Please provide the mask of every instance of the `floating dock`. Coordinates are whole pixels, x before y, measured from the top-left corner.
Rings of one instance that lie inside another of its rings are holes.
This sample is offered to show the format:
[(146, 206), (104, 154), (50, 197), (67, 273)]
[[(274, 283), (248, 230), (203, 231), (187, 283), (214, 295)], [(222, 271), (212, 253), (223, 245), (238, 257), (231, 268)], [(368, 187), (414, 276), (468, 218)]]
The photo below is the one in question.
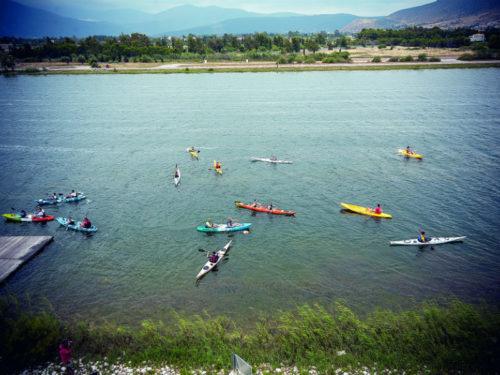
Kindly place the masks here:
[(0, 284), (4, 281), (20, 267), (27, 262), (53, 240), (53, 236), (0, 236)]

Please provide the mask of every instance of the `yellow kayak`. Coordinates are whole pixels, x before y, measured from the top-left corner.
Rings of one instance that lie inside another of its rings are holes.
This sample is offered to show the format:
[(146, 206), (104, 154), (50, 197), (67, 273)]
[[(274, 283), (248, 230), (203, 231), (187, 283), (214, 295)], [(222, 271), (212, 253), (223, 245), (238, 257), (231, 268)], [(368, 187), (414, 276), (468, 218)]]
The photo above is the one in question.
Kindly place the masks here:
[(192, 148), (187, 148), (187, 150), (191, 155), (192, 156), (196, 158), (197, 159), (199, 158), (198, 155), (197, 151), (190, 149)]
[(365, 207), (357, 206), (349, 204), (346, 204), (341, 202), (340, 205), (345, 208), (356, 213), (382, 218), (392, 218), (392, 216), (388, 214), (384, 213), (378, 214), (374, 213), (373, 210)]
[(222, 175), (222, 163), (219, 163), (219, 166), (221, 167), (217, 168), (216, 167), (217, 163), (215, 159), (213, 162), (214, 170), (218, 173)]
[(412, 152), (413, 153), (408, 153), (406, 150), (402, 149), (398, 149), (398, 153), (399, 152), (404, 155), (410, 157), (416, 158), (418, 159), (422, 159), (422, 156), (416, 153)]

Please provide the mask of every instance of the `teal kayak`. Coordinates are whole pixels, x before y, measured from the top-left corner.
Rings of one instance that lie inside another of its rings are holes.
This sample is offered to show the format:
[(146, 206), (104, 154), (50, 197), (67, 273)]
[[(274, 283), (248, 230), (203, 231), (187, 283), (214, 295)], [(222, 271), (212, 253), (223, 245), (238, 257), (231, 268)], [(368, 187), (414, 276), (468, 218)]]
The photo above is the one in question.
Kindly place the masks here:
[(74, 222), (74, 224), (69, 224), (69, 219), (67, 218), (59, 217), (55, 219), (59, 222), (59, 223), (67, 228), (72, 229), (77, 231), (88, 232), (95, 232), (98, 230), (97, 229), (94, 225), (90, 228), (84, 228), (82, 225), (84, 224), (81, 222)]
[(40, 205), (47, 204), (55, 204), (65, 202), (72, 202), (82, 200), (86, 198), (86, 196), (82, 195), (78, 195), (80, 196), (72, 197), (60, 197), (56, 199), (50, 198), (35, 200), (36, 203)]
[(229, 227), (225, 224), (215, 224), (215, 227), (210, 228), (203, 226), (198, 227), (197, 229), (198, 231), (210, 233), (211, 232), (224, 232), (239, 231), (247, 229), (251, 226), (251, 223), (234, 223), (233, 226)]

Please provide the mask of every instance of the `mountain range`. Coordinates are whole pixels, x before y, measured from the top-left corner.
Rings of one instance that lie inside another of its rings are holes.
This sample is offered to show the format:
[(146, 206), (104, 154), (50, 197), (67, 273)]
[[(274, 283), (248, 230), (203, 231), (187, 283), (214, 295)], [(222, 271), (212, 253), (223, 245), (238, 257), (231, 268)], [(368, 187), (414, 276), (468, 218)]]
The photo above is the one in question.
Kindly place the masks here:
[(169, 35), (176, 36), (192, 34), (198, 35), (217, 34), (244, 34), (257, 32), (278, 33), (282, 34), (292, 30), (307, 33), (315, 33), (323, 30), (329, 32), (339, 30), (345, 32), (356, 32), (364, 28), (400, 28), (408, 26), (440, 27), (445, 28), (479, 26), (500, 26), (500, 2), (496, 0), (439, 0), (422, 6), (401, 10), (385, 17), (362, 17), (350, 14), (337, 14), (305, 15), (294, 13), (278, 13), (266, 14), (250, 12), (239, 9), (220, 8), (215, 6), (199, 7), (190, 5), (178, 6), (156, 14), (127, 9), (96, 12), (59, 9), (60, 14), (50, 11), (27, 6), (8, 0), (0, 0), (0, 36), (10, 36), (30, 38), (49, 36), (53, 37), (66, 36), (85, 37), (91, 35), (117, 35), (124, 33), (138, 32), (151, 36), (160, 36)]

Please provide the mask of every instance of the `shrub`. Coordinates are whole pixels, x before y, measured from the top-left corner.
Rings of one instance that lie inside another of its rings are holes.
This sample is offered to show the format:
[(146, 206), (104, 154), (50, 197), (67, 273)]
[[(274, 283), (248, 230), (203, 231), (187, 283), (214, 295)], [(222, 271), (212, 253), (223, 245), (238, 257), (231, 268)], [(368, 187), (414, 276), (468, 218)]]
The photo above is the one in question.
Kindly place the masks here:
[(474, 60), (474, 56), (472, 54), (468, 53), (465, 53), (458, 57), (458, 60), (465, 61), (469, 61)]
[(381, 61), (381, 60), (380, 56), (377, 56), (373, 57), (373, 58), (371, 62), (374, 63), (380, 63)]
[(29, 67), (24, 70), (25, 73), (36, 73), (40, 72), (40, 69), (39, 69), (35, 67)]
[(316, 60), (313, 55), (308, 55), (305, 59), (304, 63), (312, 64), (316, 62)]
[(418, 56), (418, 61), (425, 62), (423, 61), (427, 61), (427, 55), (424, 53), (420, 53)]
[(387, 45), (385, 44), (379, 44), (378, 47), (379, 49), (383, 49), (387, 47)]
[(428, 61), (433, 62), (439, 62), (442, 60), (438, 57), (433, 57), (435, 56), (431, 57), (430, 57)]
[(407, 55), (409, 56), (403, 57), (399, 60), (402, 62), (411, 62), (413, 61), (413, 57), (411, 55)]
[(387, 61), (392, 62), (397, 62), (399, 61), (398, 57), (392, 57)]
[(283, 56), (280, 56), (277, 62), (279, 64), (285, 64), (287, 63), (287, 59)]

